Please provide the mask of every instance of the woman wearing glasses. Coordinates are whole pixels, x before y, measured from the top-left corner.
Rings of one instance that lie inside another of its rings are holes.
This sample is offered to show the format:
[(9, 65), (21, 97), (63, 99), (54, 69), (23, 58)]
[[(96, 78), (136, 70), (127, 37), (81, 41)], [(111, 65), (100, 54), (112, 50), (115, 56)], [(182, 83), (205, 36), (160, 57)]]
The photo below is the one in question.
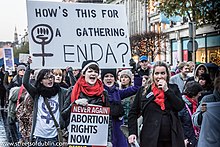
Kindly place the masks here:
[(56, 145), (58, 141), (58, 134), (57, 129), (54, 123), (54, 121), (45, 103), (46, 98), (47, 99), (52, 112), (56, 120), (62, 129), (62, 126), (63, 128), (65, 122), (64, 121), (60, 115), (60, 111), (62, 110), (64, 102), (65, 95), (66, 93), (66, 89), (62, 88), (57, 84), (55, 84), (53, 75), (52, 70), (48, 69), (42, 69), (39, 71), (35, 85), (31, 85), (29, 82), (30, 74), (30, 63), (32, 63), (32, 61), (30, 57), (28, 60), (28, 65), (23, 80), (23, 85), (34, 100), (33, 117), (32, 129), (31, 136), (31, 140), (32, 142), (34, 138), (35, 140), (35, 145), (38, 146), (44, 146), (48, 145), (51, 147), (56, 146)]

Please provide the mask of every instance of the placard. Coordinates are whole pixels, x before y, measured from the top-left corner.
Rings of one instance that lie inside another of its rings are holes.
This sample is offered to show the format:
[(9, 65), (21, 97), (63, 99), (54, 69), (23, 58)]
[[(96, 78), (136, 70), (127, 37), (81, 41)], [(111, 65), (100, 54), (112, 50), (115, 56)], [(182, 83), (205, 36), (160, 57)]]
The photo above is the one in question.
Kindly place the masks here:
[(32, 56), (33, 63), (31, 64), (31, 68), (61, 68), (70, 67), (77, 68), (81, 67), (83, 61), (88, 60), (96, 60), (99, 64), (100, 68), (130, 68), (129, 61), (131, 58), (131, 51), (130, 47), (125, 6), (123, 5), (84, 3), (70, 3), (56, 2), (34, 1), (27, 1), (28, 28), (29, 32), (30, 52)]
[(4, 60), (5, 71), (15, 71), (14, 63), (14, 59), (13, 50), (12, 48), (3, 48)]
[(68, 143), (69, 145), (78, 146), (92, 146), (90, 145), (97, 146), (103, 146), (103, 147), (107, 146), (108, 131), (109, 119), (110, 108), (108, 107), (94, 106), (89, 106), (85, 107), (77, 105), (72, 106), (69, 129)]

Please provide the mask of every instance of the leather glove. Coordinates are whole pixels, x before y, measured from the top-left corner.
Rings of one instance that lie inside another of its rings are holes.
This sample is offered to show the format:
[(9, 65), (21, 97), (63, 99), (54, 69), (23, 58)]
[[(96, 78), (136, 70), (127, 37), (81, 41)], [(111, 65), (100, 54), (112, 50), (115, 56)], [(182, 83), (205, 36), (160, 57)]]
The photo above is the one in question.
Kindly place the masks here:
[(131, 68), (132, 73), (135, 73), (136, 69), (136, 63), (132, 57), (129, 61), (129, 65), (132, 66), (132, 70)]

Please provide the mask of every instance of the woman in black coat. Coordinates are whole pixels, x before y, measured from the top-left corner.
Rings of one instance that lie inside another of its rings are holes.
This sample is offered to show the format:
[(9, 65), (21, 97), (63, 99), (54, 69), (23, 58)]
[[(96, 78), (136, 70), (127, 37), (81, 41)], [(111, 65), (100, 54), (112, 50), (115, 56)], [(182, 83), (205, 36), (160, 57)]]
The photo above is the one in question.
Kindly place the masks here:
[(187, 147), (196, 147), (199, 135), (199, 128), (195, 126), (192, 123), (192, 119), (191, 119), (193, 112), (194, 114), (196, 110), (198, 105), (198, 99), (200, 95), (201, 97), (201, 93), (203, 89), (201, 85), (197, 82), (194, 81), (190, 81), (186, 83), (185, 88), (183, 92), (182, 99), (183, 99), (185, 103), (185, 107), (179, 112), (179, 116), (181, 121), (184, 133), (185, 142)]
[(181, 94), (179, 90), (177, 85), (173, 84), (168, 84), (170, 77), (168, 66), (163, 62), (159, 61), (154, 64), (152, 75), (152, 84), (146, 87), (142, 87), (138, 92), (136, 96), (132, 107), (130, 111), (128, 121), (129, 135), (128, 139), (130, 144), (134, 143), (137, 138), (137, 120), (140, 115), (144, 116), (143, 117), (143, 125), (140, 136), (140, 146), (143, 147), (184, 147), (184, 140), (182, 128), (178, 115), (178, 112), (183, 109), (184, 103), (181, 98)]

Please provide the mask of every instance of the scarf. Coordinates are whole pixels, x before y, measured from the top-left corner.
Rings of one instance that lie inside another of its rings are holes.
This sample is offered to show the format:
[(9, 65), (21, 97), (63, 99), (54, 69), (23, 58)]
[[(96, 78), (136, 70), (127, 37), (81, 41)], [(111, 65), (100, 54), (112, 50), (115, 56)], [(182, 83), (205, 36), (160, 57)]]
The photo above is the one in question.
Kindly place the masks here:
[(43, 97), (50, 98), (53, 96), (54, 96), (59, 92), (60, 88), (58, 85), (59, 84), (54, 84), (53, 87), (45, 87), (45, 86), (41, 84), (42, 85), (37, 88), (38, 89), (38, 93)]
[(104, 97), (103, 92), (104, 90), (102, 82), (98, 79), (97, 78), (97, 82), (92, 86), (90, 85), (86, 82), (84, 77), (82, 76), (80, 76), (80, 77), (75, 84), (72, 91), (71, 96), (71, 103), (78, 99), (80, 94), (80, 92), (82, 92), (88, 96), (90, 97), (93, 96), (101, 96), (102, 98), (103, 103), (104, 101)]
[(165, 96), (164, 91), (156, 87), (154, 83), (152, 86), (152, 91), (155, 97), (155, 100), (154, 100), (161, 108), (161, 110), (165, 110), (165, 106), (164, 101), (165, 103), (165, 97), (164, 99)]
[(192, 113), (193, 115), (196, 111), (197, 107), (197, 101), (192, 99), (193, 98), (189, 98), (186, 94), (185, 96), (186, 98), (192, 105)]

